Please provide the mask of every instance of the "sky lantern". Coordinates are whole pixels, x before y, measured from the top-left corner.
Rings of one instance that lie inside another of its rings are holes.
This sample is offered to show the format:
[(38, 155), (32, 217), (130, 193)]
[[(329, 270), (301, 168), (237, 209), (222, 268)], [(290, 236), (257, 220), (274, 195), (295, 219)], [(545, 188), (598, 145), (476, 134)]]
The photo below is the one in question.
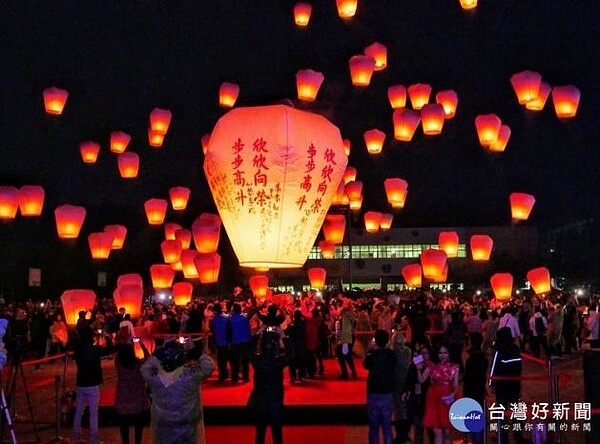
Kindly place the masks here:
[(458, 254), (459, 237), (456, 231), (444, 231), (439, 233), (438, 240), (439, 248), (445, 252), (448, 258), (457, 258)]
[(310, 69), (300, 70), (296, 73), (297, 96), (300, 101), (312, 102), (315, 100), (322, 83), (324, 79), (324, 75), (320, 72), (314, 71)]
[(566, 86), (556, 86), (552, 91), (552, 97), (556, 114), (558, 118), (570, 118), (575, 117), (578, 107), (580, 99), (580, 91), (575, 86), (570, 85)]
[(477, 7), (478, 0), (459, 0), (461, 6), (463, 10), (469, 10), (473, 9)]
[(358, 199), (362, 197), (363, 182), (354, 180), (347, 183), (346, 182), (345, 188), (345, 192), (348, 197), (351, 200), (355, 199), (354, 200)]
[(180, 242), (182, 249), (182, 250), (186, 250), (190, 248), (192, 237), (192, 233), (190, 230), (181, 228), (175, 231), (174, 234), (175, 239)]
[(182, 225), (175, 223), (169, 222), (164, 225), (165, 239), (167, 239), (171, 240), (176, 239), (175, 234), (177, 230), (182, 229)]
[(171, 202), (172, 208), (177, 211), (181, 210), (185, 210), (187, 206), (190, 194), (190, 189), (186, 187), (176, 186), (178, 187), (173, 187), (169, 189), (169, 195)]
[(194, 260), (199, 253), (195, 250), (182, 250), (180, 258), (181, 260), (183, 274), (185, 278), (198, 278), (198, 272)]
[(407, 285), (414, 288), (420, 288), (422, 284), (422, 270), (420, 264), (410, 264), (404, 266), (401, 271), (401, 273)]
[(21, 215), (25, 217), (33, 216), (32, 217), (40, 216), (42, 212), (44, 202), (45, 192), (43, 186), (33, 185), (26, 185), (19, 188), (18, 201)]
[(407, 194), (407, 190), (408, 184), (405, 180), (398, 178), (389, 178), (384, 181), (384, 185), (388, 202), (393, 209), (401, 209), (404, 207)]
[(511, 213), (513, 221), (527, 220), (529, 216), (535, 202), (535, 197), (532, 195), (524, 193), (511, 193), (510, 197)]
[(172, 116), (171, 111), (166, 109), (154, 108), (150, 114), (150, 129), (155, 132), (159, 133), (166, 134), (169, 128)]
[(61, 115), (65, 106), (69, 93), (65, 90), (54, 87), (49, 87), (51, 88), (44, 89), (43, 94), (45, 109), (48, 114), (57, 115)]
[(349, 200), (346, 194), (345, 193), (345, 185), (343, 180), (342, 180), (339, 185), (337, 190), (332, 200), (331, 205), (332, 206), (344, 206), (349, 204)]
[(65, 323), (70, 326), (75, 326), (79, 317), (79, 312), (84, 311), (91, 312), (96, 303), (96, 295), (93, 290), (83, 289), (75, 289), (73, 290), (67, 290), (62, 293), (61, 298), (61, 302), (65, 318)]
[(456, 110), (458, 102), (458, 98), (457, 93), (453, 90), (444, 90), (436, 93), (436, 103), (442, 105), (445, 115), (447, 119), (454, 117)]
[(550, 274), (549, 270), (545, 267), (540, 267), (530, 270), (527, 274), (527, 280), (530, 282), (531, 286), (536, 294), (543, 294), (551, 292), (551, 285)]
[(374, 71), (379, 71), (384, 70), (387, 66), (387, 47), (381, 43), (375, 42), (364, 49), (364, 54), (371, 57), (375, 60), (375, 64)]
[(431, 280), (439, 279), (443, 276), (444, 268), (447, 263), (447, 255), (443, 250), (433, 249), (426, 249), (421, 252), (420, 258), (422, 270), (424, 277)]
[(485, 261), (489, 260), (493, 246), (493, 241), (491, 237), (487, 235), (472, 235), (470, 239), (470, 245), (472, 257), (473, 261)]
[[(209, 186), (214, 197), (224, 226), (241, 266), (255, 268), (260, 267), (281, 268), (300, 267), (304, 264), (343, 176), (347, 163), (339, 130), (322, 116), (283, 105), (272, 105), (258, 107), (238, 108), (229, 112), (218, 121), (211, 135), (210, 148), (205, 158), (204, 167)], [(269, 190), (280, 190), (269, 197)], [(244, 191), (244, 198), (240, 200), (239, 190)]]
[(219, 216), (215, 214), (203, 213), (196, 219), (192, 225), (192, 232), (196, 249), (200, 253), (213, 253), (217, 251), (220, 235), (221, 220)]
[(348, 157), (350, 156), (351, 148), (351, 143), (349, 139), (343, 139), (343, 146), (346, 157)]
[(237, 100), (239, 93), (240, 89), (239, 85), (227, 82), (223, 82), (220, 87), (219, 94), (219, 105), (224, 108), (232, 108)]
[(123, 285), (117, 285), (117, 287), (113, 293), (113, 298), (117, 309), (124, 308), (126, 313), (130, 314), (131, 318), (138, 318), (141, 314), (141, 310), (144, 293), (142, 285), (134, 284), (127, 284)]
[(421, 110), (423, 106), (429, 102), (430, 95), (432, 89), (430, 85), (426, 84), (422, 84), (418, 83), (409, 86), (407, 90), (411, 101), (412, 107), (415, 110)]
[(356, 197), (351, 199), (349, 198), (348, 206), (351, 211), (357, 212), (361, 210), (364, 197), (363, 196), (363, 195), (358, 196), (360, 197)]
[(174, 263), (180, 260), (181, 253), (182, 251), (182, 247), (180, 242), (176, 240), (163, 240), (161, 243), (161, 249), (163, 256), (165, 262), (171, 264), (169, 263)]
[(379, 231), (382, 214), (379, 212), (369, 211), (364, 214), (365, 230), (369, 233), (375, 233)]
[(60, 238), (67, 239), (77, 238), (84, 221), (86, 215), (86, 211), (84, 207), (65, 204), (56, 208), (55, 211), (55, 219), (58, 235)]
[(111, 233), (101, 232), (96, 232), (88, 234), (88, 244), (90, 249), (91, 257), (94, 259), (107, 259), (110, 255), (113, 239)]
[(150, 128), (148, 128), (147, 133), (148, 133), (148, 137), (149, 145), (154, 148), (158, 148), (162, 147), (164, 141), (165, 133), (159, 132), (160, 131), (155, 131)]
[(513, 282), (513, 276), (509, 273), (495, 273), (490, 279), (490, 283), (495, 296), (498, 301), (507, 301), (511, 298), (512, 294)]
[(96, 163), (100, 149), (100, 145), (98, 143), (91, 141), (85, 141), (87, 142), (82, 142), (79, 146), (82, 159), (84, 163)]
[(137, 153), (131, 152), (124, 152), (126, 153), (119, 154), (117, 158), (119, 171), (122, 178), (131, 179), (137, 177), (139, 169), (139, 157)]
[(294, 20), (296, 25), (303, 28), (308, 26), (310, 20), (312, 9), (311, 4), (302, 2), (297, 2), (294, 6)]
[(346, 217), (342, 214), (328, 214), (325, 218), (323, 225), (323, 233), (326, 241), (335, 245), (342, 243), (344, 237), (346, 225)]
[(121, 131), (117, 131), (110, 134), (110, 151), (119, 154), (123, 153), (126, 149), (131, 139), (130, 135)]
[(358, 0), (336, 0), (336, 3), (339, 17), (343, 19), (348, 19), (353, 17), (356, 13), (358, 5)]
[(525, 105), (525, 109), (533, 111), (539, 111), (543, 110), (547, 100), (552, 90), (551, 86), (548, 83), (541, 81), (540, 86), (538, 97), (529, 101)]
[(350, 58), (349, 63), (351, 77), (353, 86), (365, 87), (369, 85), (375, 66), (375, 61), (372, 56), (360, 55), (355, 55)]
[(343, 180), (344, 184), (351, 182), (356, 180), (357, 173), (357, 169), (353, 167), (349, 166), (347, 166), (343, 176)]
[(178, 261), (170, 264), (171, 268), (176, 271), (183, 271), (183, 265), (181, 259)]
[(392, 224), (394, 215), (391, 213), (382, 213), (380, 224), (380, 230), (385, 231), (391, 229)]
[(370, 154), (377, 154), (381, 153), (385, 139), (386, 135), (384, 132), (377, 129), (372, 129), (364, 133), (364, 138), (367, 150)]
[(253, 293), (256, 298), (261, 300), (266, 298), (269, 287), (269, 281), (268, 276), (264, 275), (255, 275), (248, 278), (248, 283)]
[(175, 276), (175, 271), (167, 264), (154, 264), (150, 266), (150, 273), (153, 286), (156, 289), (165, 289), (171, 287)]
[(174, 304), (180, 306), (185, 306), (191, 301), (193, 292), (193, 285), (188, 282), (178, 282), (173, 285), (172, 290), (172, 295)]
[(528, 70), (515, 74), (511, 77), (510, 81), (517, 97), (518, 103), (522, 105), (537, 98), (539, 94), (542, 77), (539, 73)]
[[(121, 275), (117, 278), (117, 287), (122, 287), (132, 285), (130, 286), (135, 286), (143, 288), (143, 280), (140, 274), (136, 273), (129, 273)], [(119, 306), (116, 307), (119, 308)]]
[(394, 136), (396, 140), (408, 142), (412, 140), (414, 134), (420, 122), (421, 118), (420, 113), (416, 111), (405, 108), (395, 110), (393, 114)]
[(441, 274), (437, 276), (431, 278), (432, 283), (443, 283), (447, 282), (449, 267), (447, 261), (443, 268)]
[(165, 218), (168, 204), (167, 200), (161, 199), (157, 199), (153, 198), (148, 200), (144, 203), (144, 206), (149, 225), (159, 225), (163, 223)]
[(488, 149), (493, 152), (502, 152), (505, 150), (511, 135), (511, 128), (507, 125), (501, 125), (497, 140), (489, 145)]
[(12, 186), (0, 186), (0, 219), (15, 219), (19, 208), (19, 191), (16, 187)]
[(497, 141), (502, 123), (500, 119), (497, 115), (493, 114), (489, 114), (485, 115), (480, 115), (476, 117), (475, 122), (476, 127), (480, 143), (482, 146), (487, 147), (491, 144)]
[(394, 85), (387, 88), (389, 89), (387, 91), (389, 101), (393, 109), (400, 109), (406, 107), (406, 99), (407, 95), (406, 88), (402, 85)]
[(310, 267), (307, 272), (311, 288), (321, 290), (324, 288), (326, 280), (326, 269), (319, 267)]
[(206, 154), (208, 150), (210, 138), (210, 134), (206, 134), (202, 136), (201, 141), (202, 151), (203, 149), (203, 154)]
[(112, 241), (111, 248), (114, 250), (122, 249), (124, 244), (125, 239), (127, 232), (127, 228), (122, 225), (115, 224), (113, 225), (106, 225), (103, 231), (111, 235), (113, 239)]
[(319, 247), (321, 254), (324, 259), (333, 259), (335, 255), (335, 244), (332, 243), (325, 240), (323, 240), (319, 242)]
[(198, 274), (198, 278), (202, 284), (207, 284), (216, 283), (218, 280), (220, 268), (221, 258), (219, 254), (215, 252), (216, 253), (198, 253), (195, 258), (194, 261)]
[(436, 135), (441, 134), (445, 118), (445, 114), (443, 106), (439, 104), (427, 104), (422, 107), (421, 112), (421, 121), (424, 135)]

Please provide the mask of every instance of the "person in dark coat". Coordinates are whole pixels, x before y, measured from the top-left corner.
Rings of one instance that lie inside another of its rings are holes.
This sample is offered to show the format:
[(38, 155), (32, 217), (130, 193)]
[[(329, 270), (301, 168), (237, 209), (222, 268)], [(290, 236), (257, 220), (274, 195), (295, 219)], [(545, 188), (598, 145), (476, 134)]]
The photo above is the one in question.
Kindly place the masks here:
[(306, 376), (306, 358), (307, 354), (306, 335), (306, 328), (304, 318), (300, 310), (296, 310), (293, 315), (293, 323), (286, 329), (288, 353), (290, 356), (289, 373), (291, 382), (301, 382)]
[[(486, 391), (488, 360), (486, 356), (482, 351), (481, 347), (482, 343), (482, 338), (481, 334), (470, 333), (469, 338), (471, 347), (468, 351), (469, 355), (465, 364), (465, 368), (463, 390), (463, 395), (477, 401), (485, 411), (484, 406)], [(484, 436), (485, 431), (470, 433), (473, 444), (482, 444), (484, 440)]]

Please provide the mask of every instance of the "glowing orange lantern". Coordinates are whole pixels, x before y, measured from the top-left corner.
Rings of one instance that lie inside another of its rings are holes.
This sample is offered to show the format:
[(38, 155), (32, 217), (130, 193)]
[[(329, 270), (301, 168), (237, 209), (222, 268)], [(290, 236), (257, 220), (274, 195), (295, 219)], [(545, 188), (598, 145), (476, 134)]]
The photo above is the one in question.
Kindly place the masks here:
[(110, 136), (110, 148), (111, 152), (116, 152), (114, 153), (121, 154), (126, 150), (131, 138), (129, 134), (119, 131), (115, 132), (112, 132)]
[(445, 252), (448, 258), (454, 258), (458, 256), (459, 237), (456, 231), (448, 231), (446, 232), (440, 232), (438, 238), (439, 248)]
[(395, 110), (393, 114), (394, 136), (396, 140), (410, 142), (421, 120), (420, 114), (421, 113), (405, 108)]
[(226, 108), (232, 108), (237, 100), (239, 93), (240, 89), (239, 85), (227, 82), (221, 84), (219, 92), (219, 106)]
[(172, 116), (171, 111), (164, 109), (156, 108), (151, 111), (150, 116), (150, 129), (155, 132), (164, 134), (168, 131), (170, 124)]
[(194, 260), (200, 282), (206, 284), (216, 283), (218, 281), (221, 259), (220, 255), (217, 253), (198, 253)]
[(451, 90), (446, 90), (436, 93), (436, 103), (442, 105), (445, 115), (447, 119), (454, 117), (456, 110), (458, 102), (458, 97), (455, 91)]
[(125, 239), (127, 232), (127, 228), (122, 225), (106, 225), (103, 231), (111, 235), (113, 239), (112, 242), (111, 247), (113, 250), (122, 249), (124, 244)]
[(361, 210), (363, 201), (363, 195), (358, 196), (360, 197), (356, 197), (351, 199), (349, 198), (348, 206), (350, 210), (356, 212)]
[(370, 154), (377, 154), (381, 153), (385, 139), (386, 135), (384, 132), (377, 129), (373, 129), (365, 132), (364, 134), (364, 138), (367, 150)]
[(165, 239), (172, 240), (176, 239), (175, 234), (177, 230), (182, 229), (182, 226), (176, 223), (166, 223), (164, 227), (165, 235)]
[(43, 93), (45, 109), (48, 114), (57, 115), (61, 115), (62, 113), (68, 97), (68, 91), (54, 87), (51, 87), (44, 90)]
[(173, 300), (175, 305), (182, 306), (186, 306), (190, 302), (191, 302), (193, 290), (193, 285), (188, 282), (179, 282), (174, 284), (172, 290), (172, 294)]
[(389, 87), (387, 91), (390, 104), (393, 109), (403, 109), (406, 105), (406, 88), (402, 85), (395, 85)]
[(475, 123), (480, 143), (482, 146), (486, 147), (496, 142), (498, 138), (500, 130), (502, 124), (500, 119), (497, 115), (493, 114), (486, 115), (481, 115), (475, 118)]
[(81, 289), (76, 289), (72, 290), (67, 290), (61, 294), (61, 302), (65, 318), (65, 323), (71, 326), (75, 326), (79, 317), (79, 312), (84, 311), (91, 312), (96, 303), (96, 295), (93, 290)]
[(544, 107), (552, 89), (548, 83), (541, 81), (540, 86), (538, 97), (529, 101), (525, 105), (526, 109), (533, 111), (541, 111)]
[(183, 250), (180, 257), (182, 268), (183, 274), (185, 278), (198, 278), (198, 271), (194, 262), (195, 258), (199, 253), (195, 250)]
[(527, 220), (535, 203), (535, 197), (532, 195), (524, 193), (511, 193), (510, 200), (512, 219), (516, 221), (523, 220)]
[(343, 176), (343, 180), (344, 184), (351, 182), (356, 180), (357, 171), (355, 167), (347, 166)]
[(18, 198), (20, 211), (22, 216), (40, 216), (42, 212), (45, 194), (43, 187), (35, 185), (25, 185), (20, 188)]
[(301, 70), (296, 73), (296, 77), (297, 95), (299, 100), (308, 102), (312, 102), (315, 100), (324, 78), (322, 73), (308, 69), (306, 70)]
[(432, 89), (430, 85), (426, 84), (419, 84), (410, 85), (407, 90), (411, 101), (412, 107), (415, 110), (421, 110), (422, 107), (429, 102), (430, 95)]
[[(117, 287), (131, 286), (135, 286), (143, 289), (143, 280), (140, 274), (136, 273), (131, 273), (127, 274), (120, 275), (117, 279)], [(117, 305), (117, 309), (121, 306)]]
[(349, 201), (347, 196), (345, 193), (345, 185), (343, 180), (339, 185), (335, 195), (333, 199), (332, 198), (331, 206), (343, 206), (348, 205)]
[(184, 229), (177, 229), (174, 234), (176, 240), (180, 242), (182, 249), (182, 250), (186, 250), (190, 248), (192, 238), (192, 234), (190, 230)]
[(124, 285), (117, 285), (117, 288), (114, 290), (113, 295), (114, 302), (117, 309), (124, 308), (127, 314), (128, 312), (132, 318), (138, 318), (141, 314), (141, 310), (144, 293), (142, 285), (134, 284), (126, 284)]
[(155, 348), (155, 343), (154, 339), (148, 329), (143, 326), (135, 326), (134, 329), (134, 335), (140, 338), (140, 342), (133, 343), (135, 356), (139, 359), (144, 359), (145, 357), (144, 351), (141, 346), (142, 342), (149, 353), (152, 355)]
[(435, 283), (443, 283), (447, 281), (448, 274), (449, 268), (448, 263), (446, 263), (440, 275), (431, 278), (431, 281)]
[(422, 283), (422, 270), (420, 264), (410, 264), (402, 267), (401, 273), (406, 283), (410, 287), (417, 288), (421, 287)]
[(469, 10), (473, 9), (477, 7), (478, 0), (459, 0), (461, 6), (463, 10)]
[(301, 2), (297, 2), (294, 7), (294, 16), (295, 24), (300, 27), (307, 27), (310, 19), (312, 8), (311, 4)]
[(511, 133), (511, 128), (507, 125), (501, 125), (497, 140), (488, 146), (489, 150), (493, 152), (502, 152), (506, 149)]
[(200, 253), (213, 253), (217, 251), (220, 235), (221, 220), (218, 215), (207, 213), (203, 213), (199, 218), (195, 220), (192, 226), (192, 232), (196, 249)]
[(472, 259), (475, 261), (485, 261), (489, 260), (493, 246), (493, 241), (491, 237), (487, 235), (473, 235), (470, 239), (470, 244)]
[(165, 262), (171, 264), (179, 261), (182, 251), (182, 247), (180, 242), (176, 240), (163, 240), (161, 243), (161, 249), (163, 256)]
[(389, 178), (384, 181), (384, 185), (388, 201), (390, 205), (394, 209), (403, 209), (406, 200), (408, 183), (404, 180), (399, 178)]
[(376, 42), (364, 48), (364, 54), (371, 57), (375, 60), (375, 64), (374, 71), (379, 71), (384, 70), (387, 66), (387, 47), (380, 43)]
[(90, 141), (85, 141), (87, 142), (83, 142), (79, 145), (80, 149), (80, 153), (84, 163), (96, 163), (100, 149), (100, 145), (98, 143)]
[[(343, 176), (347, 162), (338, 128), (321, 116), (282, 105), (233, 109), (220, 119), (211, 135), (209, 150), (205, 158), (204, 169), (209, 185), (214, 196), (225, 228), (241, 266), (281, 268), (299, 267), (304, 264)], [(245, 181), (245, 191), (257, 196), (262, 194), (272, 187), (279, 190), (259, 212), (259, 201), (247, 199), (240, 201), (237, 193), (240, 170), (232, 172), (232, 162), (238, 162), (246, 168), (251, 168), (251, 176), (241, 176)], [(313, 186), (307, 189), (297, 185), (303, 183), (308, 172), (306, 165), (310, 162), (315, 165), (315, 171), (325, 171), (321, 186)], [(306, 210), (316, 199), (320, 202), (320, 207), (315, 209), (307, 217)]]
[(550, 273), (548, 269), (544, 267), (540, 267), (530, 270), (527, 274), (527, 278), (536, 294), (543, 294), (547, 293), (551, 291), (551, 284)]
[(165, 264), (155, 264), (150, 266), (150, 273), (153, 286), (156, 289), (163, 289), (171, 287), (175, 276), (175, 272), (169, 265)]
[(392, 224), (394, 215), (390, 213), (383, 213), (381, 218), (380, 225), (380, 230), (385, 231), (391, 229)]
[(175, 210), (185, 210), (187, 206), (190, 194), (190, 189), (185, 187), (174, 187), (169, 189), (169, 194), (171, 202), (172, 208)]
[(183, 265), (181, 260), (180, 260), (171, 264), (170, 264), (172, 269), (176, 271), (182, 271), (183, 269)]
[(445, 118), (445, 114), (443, 106), (439, 104), (425, 104), (421, 109), (421, 119), (423, 131), (424, 135), (436, 135), (441, 133), (443, 126)]
[(324, 240), (319, 242), (319, 246), (321, 254), (324, 259), (333, 259), (335, 255), (335, 244), (332, 243)]
[(362, 193), (363, 183), (360, 181), (355, 181), (357, 180), (349, 182), (345, 185), (345, 192), (349, 199), (351, 200), (355, 199), (359, 199), (362, 197)]
[(77, 238), (84, 221), (86, 214), (85, 208), (80, 206), (74, 206), (66, 204), (58, 207), (55, 210), (55, 219), (58, 235), (61, 238), (68, 239)]
[(344, 152), (347, 158), (348, 157), (350, 156), (351, 148), (351, 144), (350, 140), (346, 139), (343, 139), (343, 142)]
[(205, 134), (201, 139), (201, 145), (203, 150), (203, 154), (206, 154), (208, 150), (210, 138), (210, 134)]
[(254, 275), (249, 278), (248, 283), (254, 295), (258, 299), (262, 299), (266, 298), (269, 287), (268, 288), (269, 280), (266, 275)]
[(560, 118), (570, 118), (575, 117), (578, 107), (580, 99), (580, 91), (575, 86), (569, 85), (567, 86), (561, 86), (555, 87), (552, 91), (552, 97), (556, 114)]
[(131, 152), (124, 152), (126, 153), (119, 154), (117, 158), (119, 171), (122, 178), (136, 178), (138, 174), (139, 168), (139, 157), (137, 153)]
[(369, 233), (374, 233), (378, 232), (381, 220), (382, 214), (379, 212), (369, 211), (364, 214), (365, 230)]
[(0, 186), (0, 219), (13, 219), (16, 217), (19, 207), (19, 191), (16, 187), (10, 186)]
[(495, 296), (498, 301), (506, 301), (510, 299), (512, 294), (513, 280), (513, 276), (509, 273), (495, 273), (490, 279), (490, 283)]
[(326, 272), (325, 268), (317, 267), (313, 267), (308, 269), (308, 275), (310, 283), (311, 288), (315, 289), (320, 290), (325, 286), (326, 278)]
[(92, 259), (107, 259), (110, 254), (113, 241), (113, 237), (110, 233), (102, 232), (97, 232), (88, 234), (88, 242)]
[(444, 251), (435, 249), (426, 249), (421, 252), (420, 258), (422, 270), (424, 277), (431, 280), (439, 279), (443, 276), (444, 268), (447, 263), (447, 256)]
[(343, 240), (345, 232), (346, 223), (346, 219), (344, 215), (340, 214), (328, 214), (325, 218), (323, 225), (323, 233), (326, 241), (334, 245), (341, 244)]
[(336, 0), (336, 3), (339, 17), (344, 19), (353, 18), (356, 13), (358, 5), (358, 0)]
[(349, 64), (352, 84), (356, 86), (364, 87), (369, 86), (375, 66), (375, 61), (372, 56), (358, 55), (350, 57)]
[(510, 80), (518, 100), (518, 104), (525, 104), (528, 102), (537, 98), (539, 93), (542, 77), (539, 73), (527, 70), (513, 75)]
[(155, 131), (149, 128), (147, 132), (148, 134), (149, 145), (154, 148), (158, 148), (162, 147), (164, 141), (165, 133), (160, 133), (162, 132)]
[(150, 199), (145, 202), (144, 206), (149, 225), (159, 225), (163, 223), (166, 214), (168, 203), (165, 199)]

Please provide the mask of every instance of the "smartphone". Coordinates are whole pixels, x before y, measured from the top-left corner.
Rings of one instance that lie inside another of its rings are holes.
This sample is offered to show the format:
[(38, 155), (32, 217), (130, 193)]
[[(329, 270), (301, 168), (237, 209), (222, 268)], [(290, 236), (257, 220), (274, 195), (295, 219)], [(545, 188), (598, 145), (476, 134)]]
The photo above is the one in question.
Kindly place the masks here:
[(275, 327), (271, 326), (268, 326), (266, 329), (267, 332), (273, 332), (275, 331)]
[(139, 338), (141, 337), (133, 337), (132, 340), (132, 342), (137, 343), (139, 343), (141, 339)]
[(419, 365), (423, 364), (425, 360), (424, 360), (423, 356), (419, 354), (413, 357), (413, 363), (418, 366)]
[(98, 329), (97, 328), (96, 333), (101, 334), (102, 334), (103, 330), (102, 329)]
[(181, 337), (177, 337), (179, 338), (177, 339), (180, 344), (185, 344), (188, 340), (189, 339), (183, 336), (179, 336)]

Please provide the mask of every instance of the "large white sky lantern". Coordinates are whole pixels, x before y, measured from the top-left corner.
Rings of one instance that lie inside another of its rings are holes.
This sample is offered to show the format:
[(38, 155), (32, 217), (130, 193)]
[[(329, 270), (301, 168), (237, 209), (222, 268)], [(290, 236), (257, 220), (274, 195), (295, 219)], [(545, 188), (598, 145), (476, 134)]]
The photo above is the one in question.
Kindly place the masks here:
[(270, 105), (257, 107), (236, 108), (224, 115), (217, 123), (212, 133), (204, 164), (205, 174), (224, 226), (241, 266), (247, 267), (286, 268), (300, 267), (304, 264), (313, 245), (346, 168), (347, 161), (339, 129), (322, 116), (283, 105)]

